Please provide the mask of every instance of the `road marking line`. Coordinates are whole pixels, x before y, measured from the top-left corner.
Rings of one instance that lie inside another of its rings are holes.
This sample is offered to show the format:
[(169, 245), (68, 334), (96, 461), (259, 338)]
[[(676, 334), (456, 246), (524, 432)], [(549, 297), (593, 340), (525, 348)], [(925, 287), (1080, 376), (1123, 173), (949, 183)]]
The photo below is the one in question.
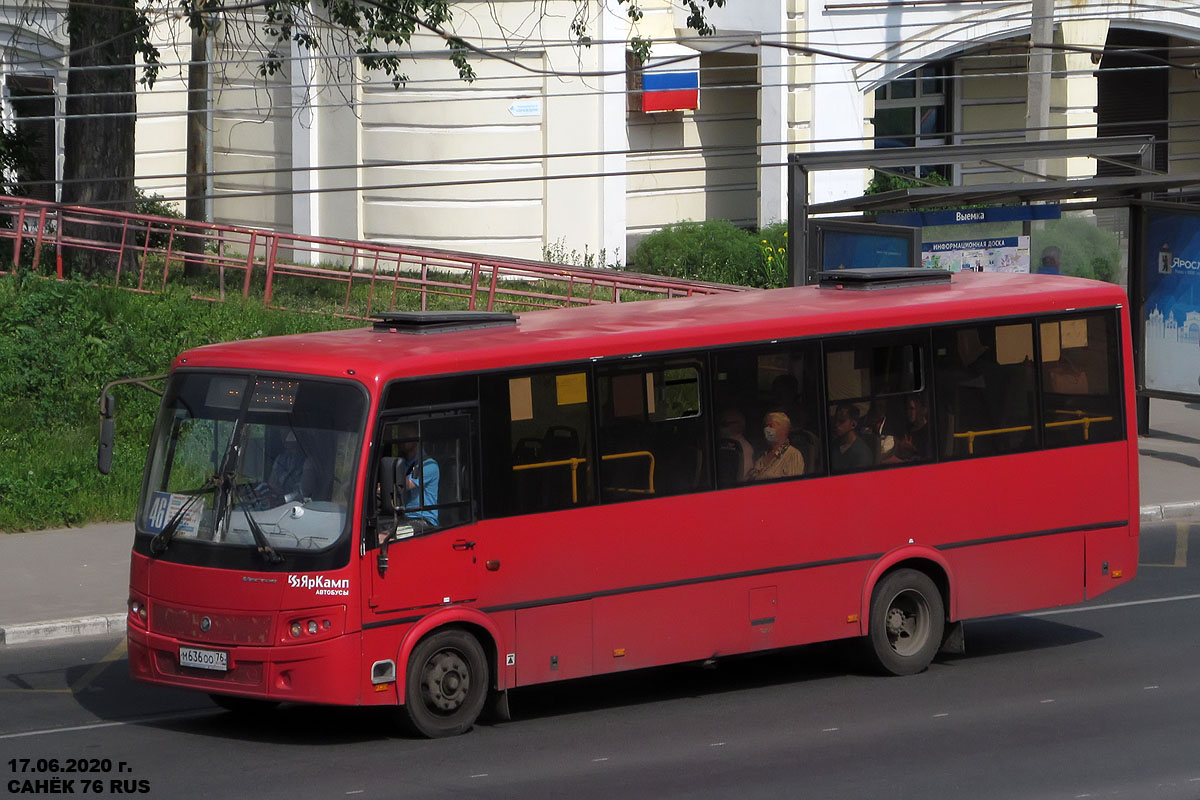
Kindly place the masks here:
[(1042, 704), (1050, 704), (1055, 702), (1055, 700), (1053, 699), (1044, 699), (1039, 702)]
[(609, 757), (602, 757), (600, 758), (596, 758), (592, 759), (593, 764), (594, 763), (599, 762), (605, 762), (610, 759), (607, 758)]
[(1056, 615), (1111, 609), (1134, 606), (1200, 599), (1200, 594), (1191, 594), (1160, 598), (1142, 600), (1074, 608), (1058, 609), (1020, 614), (1019, 616), (1030, 617), (1036, 617)]
[(74, 694), (82, 691), (87, 688), (96, 677), (113, 662), (126, 654), (127, 640), (123, 637), (118, 643), (104, 658), (97, 662), (85, 673), (71, 685), (69, 691)]
[(0, 740), (23, 738), (61, 733), (91, 730), (150, 722), (165, 721), (213, 716), (224, 712), (215, 709), (211, 710), (151, 715), (125, 720), (56, 728), (52, 728), (4, 734), (0, 734)]
[(1155, 690), (1159, 688), (1159, 686), (1157, 685), (1150, 685), (1144, 687), (1143, 686), (1144, 690)]
[(941, 712), (943, 713), (938, 713), (933, 715), (933, 718), (938, 718), (947, 717), (949, 716), (948, 712)]
[(726, 742), (718, 742), (716, 743), (712, 743), (708, 746), (712, 747), (716, 747), (725, 746)]
[(1185, 522), (1178, 522), (1176, 525), (1176, 543), (1175, 554), (1173, 563), (1167, 564), (1141, 564), (1141, 566), (1148, 567), (1179, 568), (1187, 567), (1188, 535), (1190, 531), (1191, 523)]
[(831, 727), (833, 728), (828, 728), (822, 729), (822, 732), (832, 732), (837, 731), (840, 729), (836, 727)]
[(476, 774), (469, 776), (472, 778), (478, 778), (487, 777), (489, 773), (482, 773), (480, 774)]

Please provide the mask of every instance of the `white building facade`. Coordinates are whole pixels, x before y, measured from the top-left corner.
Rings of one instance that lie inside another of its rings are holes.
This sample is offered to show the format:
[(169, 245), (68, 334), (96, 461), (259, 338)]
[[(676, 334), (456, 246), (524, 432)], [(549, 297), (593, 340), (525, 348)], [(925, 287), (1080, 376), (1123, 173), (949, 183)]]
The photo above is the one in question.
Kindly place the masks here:
[[(571, 41), (568, 25), (579, 7), (571, 0), (495, 0), (454, 5), (455, 33), (503, 58), (472, 58), (478, 80), (464, 84), (435, 36), (414, 36), (405, 86), (323, 54), (296, 51), (281, 74), (264, 79), (229, 30), (213, 36), (209, 122), (213, 220), (325, 237), (373, 240), (534, 259), (555, 248), (605, 254), (605, 263), (626, 262), (640, 237), (680, 220), (727, 219), (749, 228), (787, 219), (786, 157), (790, 152), (1025, 139), (1030, 2), (908, 2), (904, 0), (734, 0), (708, 14), (719, 35), (697, 39), (670, 0), (645, 0), (643, 19), (632, 24), (617, 4), (589, 6), (588, 47)], [(1127, 47), (1181, 63), (1173, 54), (1200, 41), (1200, 17), (1175, 0), (1118, 1), (1056, 0), (1048, 138), (1060, 138), (1152, 132), (1165, 141), (1157, 153), (1161, 170), (1193, 171), (1200, 156), (1200, 78), (1183, 63), (1161, 64), (1114, 51)], [(46, 170), (60, 177), (65, 46), (46, 19), (39, 28), (10, 18), (3, 70), (4, 119), (39, 130), (47, 143)], [(187, 99), (184, 66), (167, 68), (154, 89), (138, 92), (138, 185), (170, 198), (184, 196)], [(669, 58), (700, 65), (698, 109), (644, 114), (637, 106), (638, 69), (627, 44), (633, 35), (655, 40), (650, 66)], [(809, 189), (813, 203), (860, 195), (870, 176), (859, 170), (816, 174)], [(955, 184), (1020, 179), (1001, 165), (944, 169)], [(169, 48), (188, 28), (166, 18), (156, 31), (164, 43), (164, 61), (186, 60), (188, 47)], [(1051, 175), (1081, 176), (1097, 169), (1089, 158), (1045, 165)]]

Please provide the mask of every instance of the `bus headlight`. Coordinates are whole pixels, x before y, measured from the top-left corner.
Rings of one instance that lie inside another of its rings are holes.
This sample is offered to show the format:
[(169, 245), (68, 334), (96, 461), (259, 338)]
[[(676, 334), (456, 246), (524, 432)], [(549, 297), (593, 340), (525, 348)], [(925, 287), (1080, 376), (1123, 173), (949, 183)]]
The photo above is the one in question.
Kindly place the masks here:
[(148, 613), (147, 606), (145, 599), (135, 594), (131, 594), (127, 602), (129, 622), (143, 628), (147, 626)]
[(345, 618), (345, 606), (334, 606), (318, 609), (306, 609), (284, 617), (283, 632), (280, 637), (280, 644), (292, 644), (327, 639), (340, 635), (344, 632)]

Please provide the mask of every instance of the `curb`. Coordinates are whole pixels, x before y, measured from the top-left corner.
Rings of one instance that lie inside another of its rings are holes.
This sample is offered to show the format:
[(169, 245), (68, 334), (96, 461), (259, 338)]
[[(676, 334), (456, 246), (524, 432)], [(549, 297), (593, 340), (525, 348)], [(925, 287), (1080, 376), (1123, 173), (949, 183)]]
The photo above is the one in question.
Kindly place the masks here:
[(1182, 519), (1200, 514), (1200, 501), (1193, 501), (1189, 502), (1182, 502), (1166, 503), (1159, 505), (1147, 505), (1141, 507), (1140, 520), (1145, 521), (1150, 521)]
[(41, 641), (79, 636), (89, 636), (120, 632), (125, 630), (126, 613), (119, 613), (40, 622), (23, 623), (0, 627), (0, 645), (16, 644), (34, 641)]

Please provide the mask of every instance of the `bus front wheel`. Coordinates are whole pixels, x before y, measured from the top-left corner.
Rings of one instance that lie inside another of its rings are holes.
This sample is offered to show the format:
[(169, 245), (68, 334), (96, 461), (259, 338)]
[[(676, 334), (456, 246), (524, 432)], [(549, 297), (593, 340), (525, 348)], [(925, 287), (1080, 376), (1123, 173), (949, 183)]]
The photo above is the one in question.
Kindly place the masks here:
[(409, 661), (406, 679), (406, 710), (408, 721), (419, 734), (433, 739), (462, 734), (471, 728), (484, 707), (489, 683), (489, 669), (484, 651), (474, 636), (460, 629), (445, 629), (425, 638), (415, 648)]
[(932, 661), (941, 644), (945, 623), (944, 605), (938, 588), (926, 574), (912, 569), (900, 569), (886, 575), (877, 585), (872, 595), (870, 610), (868, 641), (874, 661), (886, 673), (897, 675), (911, 675), (925, 670)]

